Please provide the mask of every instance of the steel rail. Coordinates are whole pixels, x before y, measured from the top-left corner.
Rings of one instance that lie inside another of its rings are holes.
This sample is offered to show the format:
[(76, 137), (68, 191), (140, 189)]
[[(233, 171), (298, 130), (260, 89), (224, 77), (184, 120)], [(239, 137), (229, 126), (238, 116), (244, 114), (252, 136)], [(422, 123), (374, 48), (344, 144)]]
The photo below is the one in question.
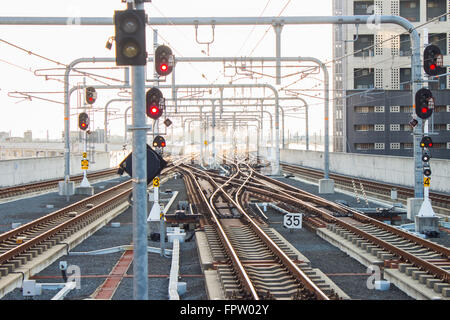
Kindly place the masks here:
[[(389, 185), (385, 183), (375, 181), (365, 180), (358, 178), (354, 178), (363, 182), (365, 186), (366, 191), (375, 191), (385, 193), (383, 194), (389, 195), (392, 188), (395, 187), (397, 190), (398, 194), (402, 196), (401, 198), (404, 199), (414, 196), (414, 189), (398, 185)], [(304, 174), (311, 177), (317, 178), (321, 178), (321, 171), (316, 169), (307, 168), (303, 168), (295, 165), (289, 164), (280, 164), (288, 172)], [(430, 195), (430, 200), (437, 204), (445, 204), (446, 206), (450, 206), (450, 195), (445, 194), (436, 192), (432, 192)], [(352, 177), (334, 173), (335, 174), (330, 174), (330, 179), (331, 178), (343, 185), (351, 187), (351, 182), (348, 181), (355, 177)]]
[[(373, 236), (362, 230), (340, 219), (334, 217), (326, 212), (319, 210), (314, 210), (322, 215), (321, 216), (326, 217), (338, 225), (367, 239), (373, 242), (379, 246), (404, 259), (435, 274), (448, 283), (450, 283), (450, 273), (446, 270), (439, 267), (425, 260), (415, 256), (402, 249), (394, 246), (385, 241)], [(370, 224), (414, 242), (441, 254), (447, 259), (450, 259), (450, 249), (421, 238), (415, 236), (362, 214), (352, 209), (347, 209), (352, 214), (354, 219)], [(282, 182), (270, 178), (258, 173), (255, 170), (255, 175), (273, 183), (282, 186), (287, 185)], [(293, 197), (289, 196), (294, 201), (298, 201)], [(328, 202), (326, 199), (324, 203)]]
[(216, 216), (213, 208), (208, 201), (199, 184), (191, 170), (184, 167), (190, 167), (185, 165), (180, 167), (180, 169), (188, 173), (191, 177), (194, 182), (197, 186), (198, 192), (202, 198), (207, 207), (210, 212), (212, 218), (219, 232), (219, 234), (225, 245), (225, 248), (228, 253), (230, 258), (232, 262), (235, 266), (242, 284), (245, 288), (247, 292), (252, 298), (256, 300), (260, 300), (259, 296), (238, 256), (233, 247), (224, 230)]
[[(38, 236), (32, 239), (26, 241), (14, 248), (0, 255), (0, 265), (16, 256), (41, 243), (48, 240), (62, 230), (69, 228), (78, 223), (82, 220), (89, 217), (111, 205), (116, 205), (116, 201), (123, 197), (125, 197), (131, 192), (131, 188), (128, 188), (113, 197), (101, 202), (101, 203), (69, 220), (55, 227), (50, 229)], [(1, 235), (0, 241), (4, 241), (6, 239), (18, 234), (19, 231), (23, 232), (46, 221), (49, 221), (49, 218), (54, 218), (68, 212), (74, 208), (79, 206), (80, 203), (85, 203), (87, 202), (82, 200), (71, 206), (58, 210), (57, 215), (48, 215), (25, 225), (16, 231), (15, 229), (5, 234)], [(103, 191), (99, 197), (95, 199), (102, 199), (106, 194), (114, 192), (126, 185), (131, 183), (131, 179), (113, 188)]]
[[(210, 180), (217, 188), (221, 190), (223, 195), (228, 198), (228, 199), (238, 210), (247, 220), (252, 228), (266, 244), (282, 262), (294, 276), (298, 278), (311, 292), (315, 294), (316, 298), (322, 300), (330, 300), (328, 296), (310, 280), (307, 276), (279, 247), (251, 218), (243, 209), (238, 203), (233, 200), (225, 190), (220, 186), (210, 177)], [(242, 173), (237, 165), (237, 173)], [(199, 170), (194, 168), (192, 169)]]
[[(47, 189), (53, 187), (57, 187), (57, 183), (64, 180), (57, 177), (57, 179), (53, 179), (37, 182), (32, 182), (32, 183), (13, 186), (8, 187), (0, 188), (0, 198), (7, 198), (9, 194), (13, 193), (17, 193), (30, 190), (30, 191), (38, 189)], [(100, 171), (89, 173), (87, 177), (92, 178), (100, 176), (107, 176), (112, 174), (118, 170), (112, 167), (112, 169), (108, 169)], [(79, 181), (83, 178), (83, 174), (71, 176), (72, 181)]]

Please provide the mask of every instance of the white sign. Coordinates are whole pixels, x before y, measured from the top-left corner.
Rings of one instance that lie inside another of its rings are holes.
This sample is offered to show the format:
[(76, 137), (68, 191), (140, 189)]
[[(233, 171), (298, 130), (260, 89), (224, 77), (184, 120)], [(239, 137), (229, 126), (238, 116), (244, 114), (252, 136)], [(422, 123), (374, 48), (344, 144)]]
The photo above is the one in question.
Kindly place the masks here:
[(290, 213), (284, 215), (283, 223), (286, 228), (301, 229), (302, 227), (302, 214), (300, 213)]

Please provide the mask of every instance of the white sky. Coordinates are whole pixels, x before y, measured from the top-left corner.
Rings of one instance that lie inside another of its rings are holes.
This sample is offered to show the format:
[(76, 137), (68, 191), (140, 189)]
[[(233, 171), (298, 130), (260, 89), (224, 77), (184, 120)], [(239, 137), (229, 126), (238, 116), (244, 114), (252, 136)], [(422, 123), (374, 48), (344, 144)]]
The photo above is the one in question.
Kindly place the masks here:
[[(2, 113), (0, 120), (0, 131), (11, 131), (13, 136), (23, 136), (24, 131), (33, 130), (33, 138), (45, 138), (48, 130), (50, 139), (60, 138), (63, 130), (63, 105), (37, 99), (25, 100), (8, 97), (8, 93), (16, 91), (37, 92), (59, 92), (55, 94), (36, 94), (40, 97), (63, 102), (63, 82), (47, 80), (42, 76), (34, 76), (36, 69), (56, 68), (56, 65), (0, 42), (0, 106)], [(4, 40), (40, 55), (67, 64), (80, 57), (114, 57), (114, 48), (110, 51), (105, 48), (106, 39), (114, 34), (114, 26), (16, 26), (0, 25), (0, 39)], [(145, 4), (146, 13), (151, 17), (207, 17), (260, 16), (277, 16), (287, 3), (282, 16), (330, 15), (332, 0), (316, 0), (312, 2), (301, 0), (197, 0), (193, 1), (179, 0), (155, 0)], [(35, 16), (112, 17), (115, 10), (123, 10), (126, 6), (119, 0), (40, 0), (6, 1), (1, 5), (0, 16)], [(237, 27), (217, 26), (215, 30), (215, 41), (210, 46), (210, 56), (275, 56), (275, 33), (271, 27), (263, 40), (256, 46), (266, 31), (267, 26), (241, 26)], [(331, 26), (315, 25), (305, 26), (284, 26), (282, 33), (282, 56), (311, 56), (327, 62), (331, 57)], [(195, 26), (182, 27), (178, 26), (158, 27), (159, 43), (169, 45), (177, 57), (204, 57), (207, 46), (195, 43)], [(198, 83), (228, 83), (230, 78), (217, 77), (223, 72), (223, 64), (179, 64), (176, 73), (177, 84)], [(310, 127), (311, 133), (323, 131), (323, 99), (305, 98), (312, 105)], [(109, 99), (118, 98), (117, 90), (100, 91), (95, 107), (102, 108)], [(286, 122), (286, 130), (303, 132), (303, 121), (294, 118)], [(113, 120), (108, 123), (112, 134), (123, 134), (123, 120)], [(198, 29), (201, 42), (211, 38), (211, 28), (203, 26)], [(151, 51), (153, 44), (152, 27), (147, 27), (147, 52)], [(103, 113), (95, 113), (93, 126), (103, 128)], [(71, 130), (77, 130), (76, 117), (77, 109), (72, 109)], [(299, 87), (310, 88), (321, 83), (315, 79)], [(122, 113), (129, 104), (116, 104), (112, 106)], [(71, 86), (83, 81), (83, 77), (72, 77)], [(63, 70), (53, 70), (41, 73), (63, 75)], [(71, 103), (73, 108), (77, 107), (77, 95), (73, 93)], [(298, 78), (293, 77), (283, 81), (282, 86), (292, 82)], [(111, 77), (122, 77), (122, 72), (108, 73)], [(237, 83), (255, 83), (254, 79), (246, 79)], [(87, 84), (101, 84), (87, 78)], [(274, 79), (267, 79), (267, 83), (275, 84)], [(84, 66), (95, 67), (104, 65), (96, 64)], [(322, 79), (322, 75), (315, 75), (316, 79)], [(170, 91), (162, 91), (170, 97)], [(153, 72), (148, 65), (149, 75)]]

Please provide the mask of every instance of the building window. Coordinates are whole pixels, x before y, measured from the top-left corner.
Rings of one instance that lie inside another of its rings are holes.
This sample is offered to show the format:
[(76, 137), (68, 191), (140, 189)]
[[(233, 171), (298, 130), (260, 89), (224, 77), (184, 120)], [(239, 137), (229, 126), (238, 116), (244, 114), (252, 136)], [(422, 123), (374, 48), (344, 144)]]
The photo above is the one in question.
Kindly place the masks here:
[[(440, 16), (446, 13), (446, 5), (445, 0), (427, 0), (427, 6), (426, 10), (427, 16), (427, 21), (428, 21), (438, 16)], [(445, 15), (438, 20), (440, 21), (447, 21), (446, 19), (446, 15)]]
[(400, 56), (412, 56), (411, 45), (410, 35), (408, 34), (403, 34), (401, 35), (400, 36), (400, 50), (399, 52)]
[(400, 90), (411, 90), (411, 68), (400, 68)]
[(390, 124), (390, 131), (400, 131), (400, 124)]
[(373, 148), (373, 144), (369, 143), (357, 143), (359, 144), (355, 144), (356, 151), (357, 150), (372, 150)]
[(400, 112), (400, 106), (390, 106), (390, 112)]
[(403, 146), (404, 149), (413, 149), (413, 143), (404, 143)]
[(385, 143), (376, 143), (374, 144), (375, 150), (384, 150), (385, 148)]
[(420, 0), (400, 0), (400, 16), (401, 16), (412, 22), (418, 22), (420, 19)]
[[(360, 34), (359, 36), (358, 34), (358, 38), (354, 43), (354, 56), (357, 57), (373, 57), (374, 55), (374, 50), (373, 46), (374, 42), (374, 35), (364, 35)], [(353, 36), (356, 37), (356, 35)]]
[(448, 130), (448, 125), (446, 124), (434, 124), (433, 126), (433, 130), (438, 131), (444, 131)]
[(357, 89), (365, 89), (374, 88), (374, 81), (375, 79), (374, 74), (374, 70), (372, 67), (371, 69), (367, 68), (355, 68), (354, 71), (354, 88)]
[(373, 125), (366, 124), (363, 124), (359, 125), (355, 125), (355, 131), (373, 131)]
[(385, 112), (384, 106), (375, 106), (374, 111), (374, 112), (383, 113)]
[(373, 107), (369, 106), (355, 106), (355, 112), (358, 113), (366, 113), (373, 112)]
[(373, 8), (374, 4), (374, 1), (355, 1), (354, 4), (353, 11), (353, 15), (368, 15), (373, 14), (373, 12), (369, 12), (369, 7), (372, 6)]
[(392, 150), (396, 150), (400, 149), (400, 143), (390, 143), (390, 149)]
[(374, 130), (377, 131), (384, 131), (385, 129), (385, 125), (383, 124), (375, 124), (374, 126)]
[(411, 106), (401, 106), (401, 112), (404, 113), (412, 113), (413, 111), (413, 107)]
[(431, 44), (438, 46), (441, 51), (441, 54), (446, 55), (447, 55), (447, 33), (430, 33), (428, 37), (428, 43)]

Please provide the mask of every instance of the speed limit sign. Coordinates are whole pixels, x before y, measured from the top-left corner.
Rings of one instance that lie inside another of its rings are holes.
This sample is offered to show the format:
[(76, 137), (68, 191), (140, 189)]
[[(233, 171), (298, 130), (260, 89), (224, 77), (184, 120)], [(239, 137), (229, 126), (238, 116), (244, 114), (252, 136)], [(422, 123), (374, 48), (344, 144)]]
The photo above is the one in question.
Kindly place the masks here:
[(286, 228), (295, 229), (301, 229), (302, 227), (302, 214), (300, 213), (290, 213), (284, 215), (283, 223)]

